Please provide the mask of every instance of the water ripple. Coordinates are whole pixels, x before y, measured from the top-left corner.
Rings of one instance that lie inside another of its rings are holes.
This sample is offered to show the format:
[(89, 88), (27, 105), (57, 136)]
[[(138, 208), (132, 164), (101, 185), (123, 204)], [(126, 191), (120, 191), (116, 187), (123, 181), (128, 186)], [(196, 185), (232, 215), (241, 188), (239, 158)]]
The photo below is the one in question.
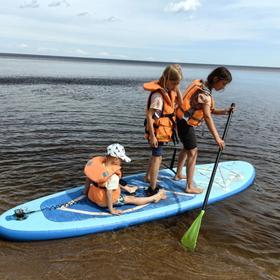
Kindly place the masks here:
[[(253, 91), (247, 90), (247, 97), (241, 94), (240, 88), (249, 86), (247, 78), (237, 87), (233, 85), (230, 95), (219, 96), (218, 105), (227, 105), (238, 99), (237, 110), (233, 118), (226, 143), (226, 149), (222, 155), (222, 160), (247, 160), (256, 167), (257, 177), (254, 187), (235, 197), (209, 207), (202, 226), (197, 252), (189, 255), (177, 242), (199, 212), (193, 211), (183, 215), (119, 231), (64, 240), (30, 243), (13, 243), (0, 240), (0, 279), (36, 279), (40, 276), (44, 279), (80, 279), (83, 274), (88, 278), (111, 279), (114, 272), (114, 279), (185, 279), (187, 275), (192, 279), (279, 279), (279, 252), (280, 241), (279, 215), (280, 211), (279, 174), (279, 109), (280, 103), (269, 104), (270, 112), (264, 110), (267, 100), (263, 100), (263, 95), (252, 98)], [(131, 164), (124, 164), (125, 175), (145, 171), (151, 151), (143, 137), (143, 120), (147, 96), (141, 88), (142, 78), (136, 79), (75, 78), (39, 77), (1, 77), (2, 89), (0, 95), (0, 143), (1, 147), (0, 170), (0, 212), (29, 200), (84, 183), (83, 167), (86, 161), (94, 155), (103, 155), (106, 146), (113, 142), (119, 142), (125, 145), (128, 154), (133, 160)], [(199, 147), (199, 163), (214, 162), (217, 151), (217, 147), (208, 131), (201, 128), (197, 132)], [(174, 149), (171, 145), (165, 148), (165, 164), (171, 157)], [(219, 132), (223, 130), (226, 118), (215, 118)], [(16, 264), (20, 262), (24, 266), (22, 273), (12, 277), (12, 271), (17, 271)], [(41, 267), (44, 274), (38, 270), (33, 266)], [(119, 268), (116, 274), (116, 262)]]

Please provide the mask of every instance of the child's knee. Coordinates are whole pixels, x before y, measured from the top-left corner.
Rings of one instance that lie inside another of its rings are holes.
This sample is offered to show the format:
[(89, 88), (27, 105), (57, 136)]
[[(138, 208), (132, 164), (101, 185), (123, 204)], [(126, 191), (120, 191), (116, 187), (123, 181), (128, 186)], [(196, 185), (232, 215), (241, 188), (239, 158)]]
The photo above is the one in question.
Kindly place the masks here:
[(195, 149), (188, 150), (188, 156), (191, 157), (196, 157), (198, 153), (198, 149), (197, 148), (193, 148)]

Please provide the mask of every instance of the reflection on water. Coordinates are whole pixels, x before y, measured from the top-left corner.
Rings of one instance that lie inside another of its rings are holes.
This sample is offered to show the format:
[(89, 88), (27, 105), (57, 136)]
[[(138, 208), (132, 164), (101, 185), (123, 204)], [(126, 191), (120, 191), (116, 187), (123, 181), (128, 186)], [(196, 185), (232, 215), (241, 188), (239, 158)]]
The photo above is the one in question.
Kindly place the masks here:
[[(279, 192), (279, 110), (280, 102), (279, 95), (280, 85), (274, 84), (279, 78), (279, 71), (236, 69), (232, 69), (234, 80), (226, 91), (215, 94), (217, 106), (228, 106), (235, 101), (238, 110), (233, 117), (227, 140), (227, 146), (221, 160), (247, 160), (256, 167), (257, 175), (255, 186), (237, 196), (209, 207), (202, 225), (197, 251), (193, 254), (186, 252), (179, 244), (180, 238), (199, 212), (194, 211), (178, 216), (118, 231), (86, 236), (78, 238), (41, 242), (19, 243), (0, 240), (0, 279), (107, 279), (280, 279)], [(145, 171), (150, 152), (147, 144), (143, 138), (143, 118), (147, 95), (142, 89), (142, 83), (160, 76), (163, 66), (102, 64), (67, 63), (50, 61), (2, 60), (0, 78), (1, 85), (0, 98), (0, 143), (1, 147), (0, 170), (0, 212), (4, 211), (21, 203), (83, 183), (83, 165), (92, 155), (103, 154), (106, 146), (113, 142), (120, 142), (126, 147), (127, 153), (134, 161), (124, 165), (125, 175)], [(200, 163), (214, 162), (217, 148), (206, 128), (199, 128), (198, 133)], [(182, 88), (193, 78), (203, 78), (210, 72), (211, 67), (193, 68), (185, 67)], [(222, 132), (226, 119), (215, 118), (218, 129)], [(172, 156), (172, 146), (165, 148), (166, 159)], [(13, 76), (11, 64), (19, 66)], [(273, 80), (274, 90), (268, 90)], [(41, 65), (39, 73), (35, 69)]]

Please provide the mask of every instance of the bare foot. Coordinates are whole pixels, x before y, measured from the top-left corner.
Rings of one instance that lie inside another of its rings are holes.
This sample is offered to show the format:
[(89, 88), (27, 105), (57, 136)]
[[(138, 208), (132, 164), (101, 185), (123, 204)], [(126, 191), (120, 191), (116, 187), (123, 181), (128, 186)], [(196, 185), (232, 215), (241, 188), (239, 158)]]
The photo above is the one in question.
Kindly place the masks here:
[(166, 197), (166, 192), (162, 189), (160, 189), (157, 194), (154, 195), (154, 202), (156, 203), (160, 201), (162, 199), (166, 199), (167, 195)]
[(178, 174), (174, 176), (173, 180), (177, 181), (180, 180), (186, 180), (187, 179), (186, 175), (178, 175)]
[(185, 193), (195, 194), (199, 194), (203, 192), (203, 189), (194, 187), (190, 187), (190, 188), (187, 187), (185, 191), (187, 192)]

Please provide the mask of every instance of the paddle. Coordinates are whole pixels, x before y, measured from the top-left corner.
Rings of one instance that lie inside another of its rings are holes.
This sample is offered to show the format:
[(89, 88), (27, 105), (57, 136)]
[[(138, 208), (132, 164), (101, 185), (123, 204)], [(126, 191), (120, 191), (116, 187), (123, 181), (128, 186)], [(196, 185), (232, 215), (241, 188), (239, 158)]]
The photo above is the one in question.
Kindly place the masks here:
[[(176, 154), (177, 150), (176, 143), (179, 144), (179, 142), (177, 132), (175, 129), (173, 135), (172, 139), (173, 137), (174, 148), (172, 157), (171, 162), (169, 167), (163, 163), (163, 165), (167, 167), (176, 175), (177, 175), (177, 172), (173, 169), (175, 161)], [(173, 120), (174, 126), (176, 126), (174, 121)]]
[(176, 155), (177, 149), (175, 145), (172, 158), (169, 169), (172, 170), (175, 174), (176, 176), (176, 173), (173, 169)]
[[(203, 216), (206, 210), (206, 208), (211, 190), (214, 179), (218, 165), (218, 164), (222, 151), (223, 150), (219, 149), (218, 152), (214, 166), (210, 179), (205, 197), (201, 211), (197, 218), (195, 220), (187, 231), (183, 236), (181, 240), (182, 245), (191, 251), (194, 251), (196, 245)], [(225, 127), (223, 134), (222, 139), (225, 140), (228, 130), (230, 122), (235, 105), (236, 104), (232, 103), (231, 107)]]
[(162, 164), (169, 169), (170, 169), (176, 176), (177, 172), (173, 170), (175, 169), (173, 169), (176, 155), (177, 149), (175, 145), (173, 152), (172, 158), (171, 161), (170, 166), (166, 165), (168, 164), (162, 163)]

